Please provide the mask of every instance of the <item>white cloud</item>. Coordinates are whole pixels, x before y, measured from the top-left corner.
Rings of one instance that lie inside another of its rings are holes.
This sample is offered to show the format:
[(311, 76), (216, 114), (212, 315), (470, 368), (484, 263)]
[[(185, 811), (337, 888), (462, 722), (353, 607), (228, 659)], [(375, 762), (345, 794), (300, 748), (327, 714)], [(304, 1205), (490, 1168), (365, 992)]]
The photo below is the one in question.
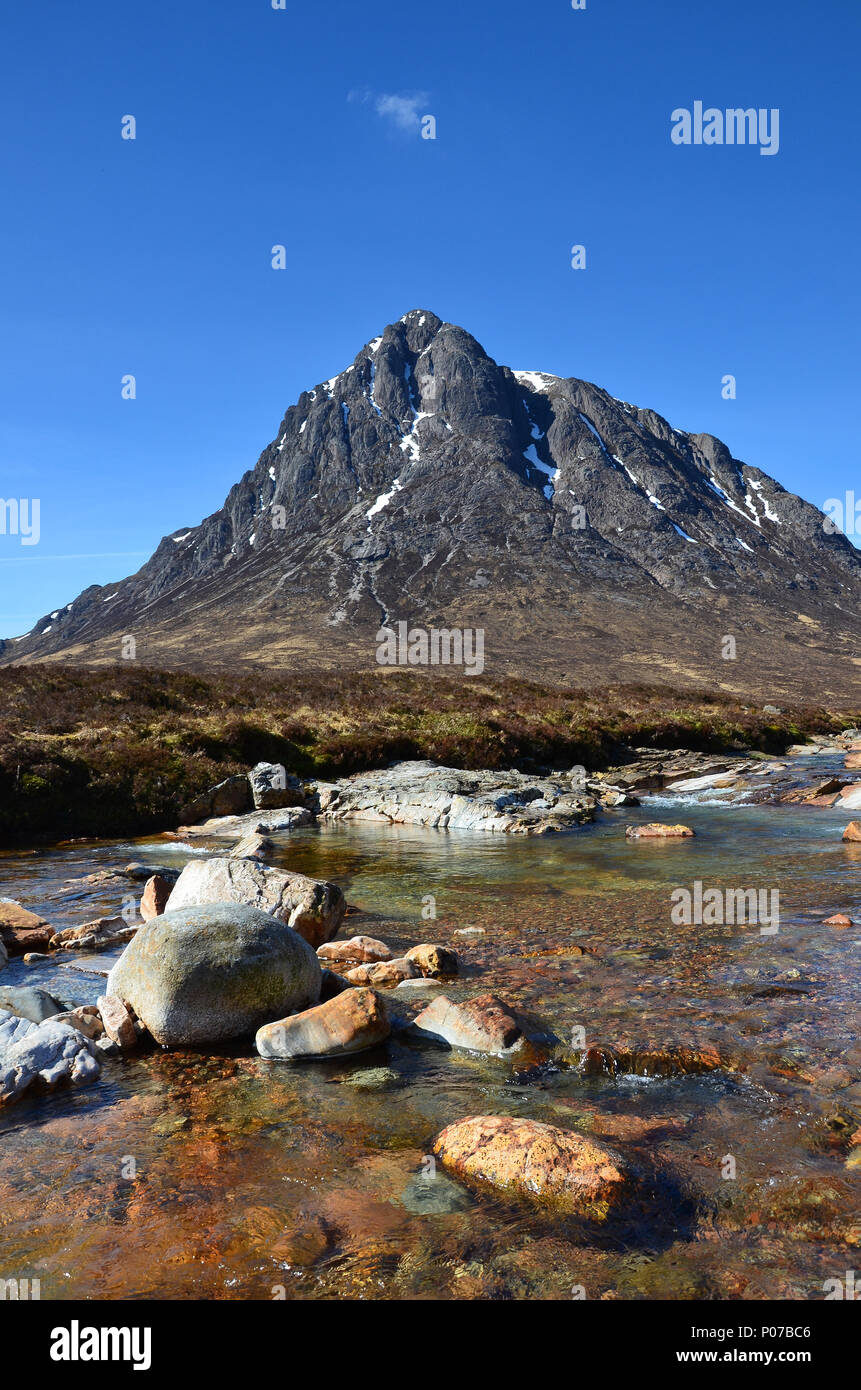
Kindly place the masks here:
[(389, 122), (399, 130), (409, 133), (415, 132), (420, 124), (422, 115), (426, 113), (429, 98), (427, 92), (418, 92), (411, 94), (376, 93), (368, 91), (354, 92), (349, 93), (348, 100), (371, 104), (377, 115)]

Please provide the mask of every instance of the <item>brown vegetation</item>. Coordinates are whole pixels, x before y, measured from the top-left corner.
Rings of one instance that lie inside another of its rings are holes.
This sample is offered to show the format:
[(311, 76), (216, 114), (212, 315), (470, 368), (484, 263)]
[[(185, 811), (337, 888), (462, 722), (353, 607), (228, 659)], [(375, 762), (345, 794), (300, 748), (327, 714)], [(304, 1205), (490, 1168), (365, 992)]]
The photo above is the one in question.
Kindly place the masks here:
[(142, 833), (176, 826), (181, 806), (209, 786), (262, 760), (277, 761), (304, 777), (342, 775), (406, 758), (428, 758), (460, 767), (566, 768), (578, 762), (593, 770), (622, 759), (627, 746), (778, 752), (812, 732), (836, 731), (853, 717), (804, 706), (766, 714), (729, 696), (681, 695), (659, 687), (611, 686), (600, 692), (548, 686), (514, 678), (452, 677), (423, 672), (189, 674), (122, 665), (108, 669), (36, 665), (0, 669), (0, 834), (6, 839)]

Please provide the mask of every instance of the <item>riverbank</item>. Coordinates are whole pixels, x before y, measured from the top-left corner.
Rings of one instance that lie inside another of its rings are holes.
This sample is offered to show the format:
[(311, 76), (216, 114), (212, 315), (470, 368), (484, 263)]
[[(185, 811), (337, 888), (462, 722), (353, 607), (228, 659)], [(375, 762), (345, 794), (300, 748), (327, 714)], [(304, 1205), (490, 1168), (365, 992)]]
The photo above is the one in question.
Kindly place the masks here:
[(210, 787), (262, 761), (279, 763), (300, 777), (329, 779), (372, 770), (403, 759), (427, 759), (462, 769), (517, 769), (534, 774), (580, 765), (592, 773), (628, 760), (632, 748), (782, 754), (789, 745), (857, 723), (861, 711), (829, 711), (812, 706), (758, 708), (725, 695), (682, 696), (660, 687), (610, 685), (601, 693), (511, 679), (442, 677), (429, 672), (351, 673), (323, 672), (290, 677), (255, 671), (237, 675), (165, 672), (121, 663), (114, 667), (25, 666), (0, 670), (0, 836), (7, 844), (44, 842), (75, 836), (140, 835), (177, 827), (182, 809)]

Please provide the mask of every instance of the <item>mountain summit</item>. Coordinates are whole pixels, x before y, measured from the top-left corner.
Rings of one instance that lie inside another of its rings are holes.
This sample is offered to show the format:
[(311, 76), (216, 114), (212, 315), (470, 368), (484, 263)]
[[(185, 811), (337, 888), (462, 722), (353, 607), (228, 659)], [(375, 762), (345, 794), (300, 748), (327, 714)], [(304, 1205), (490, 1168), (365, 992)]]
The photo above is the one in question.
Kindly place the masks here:
[(415, 309), (365, 345), (346, 370), (300, 395), (255, 465), (233, 486), (219, 512), (165, 537), (138, 573), (110, 587), (93, 586), (38, 622), (30, 634), (0, 643), (0, 662), (67, 659), (89, 663), (119, 660), (131, 635), (138, 660), (172, 666), (257, 664), (289, 666), (373, 666), (378, 629), (398, 623), (484, 629), (487, 669), (549, 676), (581, 684), (635, 679), (820, 698), (851, 693), (860, 630), (861, 557), (844, 536), (825, 532), (821, 513), (755, 467), (741, 462), (715, 436), (678, 431), (654, 411), (625, 403), (589, 382), (500, 366), (465, 329)]

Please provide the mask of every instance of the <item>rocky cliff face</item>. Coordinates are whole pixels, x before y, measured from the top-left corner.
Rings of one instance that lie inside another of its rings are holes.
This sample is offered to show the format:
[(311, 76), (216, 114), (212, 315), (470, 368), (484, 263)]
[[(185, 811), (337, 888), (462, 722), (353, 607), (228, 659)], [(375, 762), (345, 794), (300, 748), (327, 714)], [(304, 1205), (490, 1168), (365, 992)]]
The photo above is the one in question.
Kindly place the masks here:
[[(342, 373), (302, 394), (255, 465), (231, 490), (220, 512), (166, 537), (140, 572), (116, 585), (87, 588), (73, 603), (44, 617), (27, 636), (2, 643), (0, 661), (67, 659), (108, 662), (122, 658), (122, 638), (135, 637), (137, 659), (158, 664), (374, 665), (377, 629), (393, 623), (483, 628), (486, 664), (591, 683), (613, 666), (614, 677), (826, 696), (854, 686), (850, 665), (860, 635), (861, 557), (843, 535), (825, 533), (821, 513), (753, 466), (740, 462), (713, 436), (680, 432), (651, 410), (635, 407), (584, 381), (500, 367), (464, 329), (417, 309), (370, 341)], [(725, 656), (727, 635), (737, 643), (735, 659)]]

